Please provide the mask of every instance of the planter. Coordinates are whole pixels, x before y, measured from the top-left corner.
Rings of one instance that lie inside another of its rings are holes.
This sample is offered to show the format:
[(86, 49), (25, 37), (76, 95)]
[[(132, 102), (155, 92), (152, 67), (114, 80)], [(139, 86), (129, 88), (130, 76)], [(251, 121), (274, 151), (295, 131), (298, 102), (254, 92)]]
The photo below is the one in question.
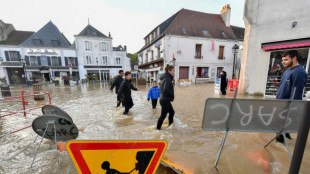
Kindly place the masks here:
[(10, 97), (11, 95), (10, 87), (8, 86), (1, 86), (1, 89), (2, 97)]
[(70, 85), (70, 84), (69, 80), (64, 80), (64, 85)]
[(53, 81), (53, 83), (57, 86), (59, 86), (59, 81)]

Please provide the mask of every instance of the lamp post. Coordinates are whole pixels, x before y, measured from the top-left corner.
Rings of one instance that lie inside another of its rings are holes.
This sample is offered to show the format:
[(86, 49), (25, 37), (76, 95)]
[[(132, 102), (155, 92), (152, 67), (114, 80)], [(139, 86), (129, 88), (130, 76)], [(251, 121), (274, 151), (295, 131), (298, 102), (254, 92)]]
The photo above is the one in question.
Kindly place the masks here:
[(233, 73), (233, 79), (236, 79), (235, 69), (236, 55), (238, 52), (239, 47), (236, 43), (232, 48), (232, 51), (234, 55), (233, 66), (233, 70), (232, 75)]

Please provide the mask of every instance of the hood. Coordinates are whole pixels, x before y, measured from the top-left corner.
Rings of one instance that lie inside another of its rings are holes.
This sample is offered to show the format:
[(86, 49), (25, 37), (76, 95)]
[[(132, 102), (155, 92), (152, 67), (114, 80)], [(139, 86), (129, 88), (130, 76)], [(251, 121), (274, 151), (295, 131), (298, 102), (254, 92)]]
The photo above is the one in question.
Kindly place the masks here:
[(169, 73), (167, 72), (161, 76), (160, 79), (161, 80), (162, 80), (168, 77), (172, 79), (172, 75)]

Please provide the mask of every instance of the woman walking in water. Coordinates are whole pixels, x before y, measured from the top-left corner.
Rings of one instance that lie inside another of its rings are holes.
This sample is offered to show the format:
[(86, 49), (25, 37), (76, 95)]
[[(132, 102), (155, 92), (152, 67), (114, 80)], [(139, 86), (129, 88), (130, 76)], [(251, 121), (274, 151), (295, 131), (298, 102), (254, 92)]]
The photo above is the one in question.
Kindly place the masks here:
[(162, 106), (161, 113), (160, 117), (159, 117), (157, 125), (157, 129), (160, 130), (163, 123), (167, 115), (168, 112), (169, 114), (169, 126), (173, 123), (173, 119), (174, 115), (175, 112), (171, 103), (174, 99), (174, 87), (172, 82), (174, 77), (173, 78), (174, 72), (174, 66), (167, 64), (166, 68), (165, 66), (165, 71), (166, 73), (159, 79), (161, 80), (160, 89), (161, 96), (160, 97), (160, 105)]

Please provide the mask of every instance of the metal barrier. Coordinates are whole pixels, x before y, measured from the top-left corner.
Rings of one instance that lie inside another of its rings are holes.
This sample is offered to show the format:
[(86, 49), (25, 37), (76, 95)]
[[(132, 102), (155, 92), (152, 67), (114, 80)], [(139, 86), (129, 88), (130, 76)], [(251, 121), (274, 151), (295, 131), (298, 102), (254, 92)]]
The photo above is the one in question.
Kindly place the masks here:
[[(0, 112), (0, 120), (5, 117), (21, 114), (26, 118), (27, 114), (34, 116), (41, 116), (38, 114), (32, 113), (30, 112), (39, 109), (41, 109), (44, 105), (49, 104), (51, 104), (51, 98), (50, 93), (46, 92), (38, 91), (34, 91), (31, 93), (29, 92), (31, 91), (17, 90), (9, 90), (12, 92), (21, 92), (21, 96), (16, 96), (0, 98), (0, 102), (4, 103), (5, 102), (11, 102), (10, 106), (8, 107), (12, 108), (14, 104), (12, 103), (18, 103), (17, 108), (21, 102), (22, 110), (16, 111), (16, 109), (14, 110), (6, 110), (1, 109)], [(2, 134), (0, 134), (0, 138), (4, 136), (13, 134), (14, 133), (19, 132), (26, 129), (31, 127), (31, 125), (21, 128), (11, 131), (5, 132), (5, 128), (11, 127), (15, 127), (15, 125), (9, 123), (1, 124), (0, 122), (0, 127), (2, 127)], [(48, 97), (48, 103), (40, 104), (35, 103), (30, 101), (25, 98), (30, 97), (32, 97), (32, 101), (34, 96), (36, 96), (37, 95), (47, 95)], [(30, 104), (35, 104), (36, 106), (35, 107), (27, 108)], [(29, 93), (30, 93), (31, 94), (26, 94)]]

